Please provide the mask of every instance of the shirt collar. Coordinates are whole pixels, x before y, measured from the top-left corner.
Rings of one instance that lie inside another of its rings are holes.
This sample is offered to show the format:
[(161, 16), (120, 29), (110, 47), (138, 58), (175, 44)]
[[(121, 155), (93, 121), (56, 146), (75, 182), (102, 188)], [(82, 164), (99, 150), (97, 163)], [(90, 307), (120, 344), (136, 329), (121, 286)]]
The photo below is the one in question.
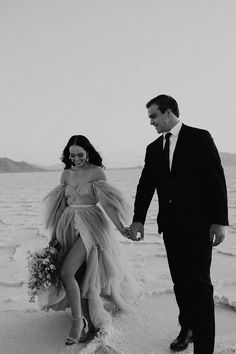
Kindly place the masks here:
[[(179, 133), (183, 123), (179, 120), (177, 124), (169, 131), (170, 133), (176, 137), (178, 137)], [(165, 135), (169, 132), (164, 132), (166, 133), (163, 133), (164, 139), (165, 137)]]

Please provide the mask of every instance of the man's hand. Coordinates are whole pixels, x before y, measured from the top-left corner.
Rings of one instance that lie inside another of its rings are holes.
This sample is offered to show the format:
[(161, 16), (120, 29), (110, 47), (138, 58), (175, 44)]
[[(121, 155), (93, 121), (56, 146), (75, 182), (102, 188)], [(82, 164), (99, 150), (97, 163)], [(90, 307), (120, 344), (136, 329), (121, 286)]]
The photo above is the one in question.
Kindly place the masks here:
[(210, 237), (209, 235), (210, 241), (211, 241), (213, 246), (216, 246), (223, 242), (223, 241), (225, 237), (225, 226), (217, 224), (212, 224), (210, 228)]
[[(130, 225), (129, 230), (129, 238), (135, 241), (139, 241), (144, 239), (144, 225), (140, 222), (134, 222)], [(140, 238), (137, 238), (137, 233), (140, 233)]]

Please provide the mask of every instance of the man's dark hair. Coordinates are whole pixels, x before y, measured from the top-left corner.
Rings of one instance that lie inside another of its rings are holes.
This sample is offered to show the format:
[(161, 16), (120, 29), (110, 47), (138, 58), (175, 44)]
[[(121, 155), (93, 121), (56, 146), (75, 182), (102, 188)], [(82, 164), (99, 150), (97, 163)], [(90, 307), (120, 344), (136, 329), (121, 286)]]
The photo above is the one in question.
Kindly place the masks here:
[(151, 105), (155, 104), (158, 105), (159, 110), (164, 114), (167, 109), (171, 109), (171, 110), (178, 118), (179, 116), (179, 110), (178, 105), (175, 99), (170, 96), (164, 94), (156, 96), (152, 99), (146, 104), (146, 106), (147, 110)]

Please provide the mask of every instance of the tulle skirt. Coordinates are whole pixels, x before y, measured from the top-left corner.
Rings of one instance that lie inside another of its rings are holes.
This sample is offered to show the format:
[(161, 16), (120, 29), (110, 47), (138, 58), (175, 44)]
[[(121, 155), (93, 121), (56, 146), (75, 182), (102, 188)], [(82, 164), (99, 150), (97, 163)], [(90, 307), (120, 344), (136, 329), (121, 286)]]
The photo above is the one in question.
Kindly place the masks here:
[[(116, 234), (101, 208), (94, 204), (90, 206), (70, 206), (66, 207), (59, 220), (56, 233), (58, 242), (61, 248), (59, 252), (59, 256), (62, 262), (73, 245), (80, 236), (86, 250), (86, 265), (81, 284), (81, 290), (82, 298), (88, 299), (89, 314), (92, 322), (96, 328), (103, 328), (108, 326), (110, 322), (110, 316), (104, 308), (102, 297), (109, 296), (118, 307), (125, 310), (129, 310), (130, 306), (121, 298), (122, 288), (122, 283), (127, 281), (124, 269), (124, 261), (122, 258), (119, 241)], [(54, 310), (62, 310), (69, 306), (68, 300), (65, 292), (62, 286), (60, 293), (54, 289), (48, 289), (48, 294), (41, 297), (41, 309), (48, 311), (50, 308)]]

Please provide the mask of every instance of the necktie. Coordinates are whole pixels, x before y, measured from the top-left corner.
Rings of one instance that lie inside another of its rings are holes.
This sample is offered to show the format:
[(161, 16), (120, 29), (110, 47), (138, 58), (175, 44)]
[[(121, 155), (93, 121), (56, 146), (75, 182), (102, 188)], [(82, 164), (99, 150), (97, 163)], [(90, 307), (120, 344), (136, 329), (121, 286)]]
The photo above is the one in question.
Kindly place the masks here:
[(169, 152), (170, 144), (169, 140), (171, 135), (173, 134), (169, 133), (166, 133), (165, 136), (165, 140), (164, 151), (163, 149), (164, 153), (164, 158), (169, 171), (170, 171), (170, 167)]

